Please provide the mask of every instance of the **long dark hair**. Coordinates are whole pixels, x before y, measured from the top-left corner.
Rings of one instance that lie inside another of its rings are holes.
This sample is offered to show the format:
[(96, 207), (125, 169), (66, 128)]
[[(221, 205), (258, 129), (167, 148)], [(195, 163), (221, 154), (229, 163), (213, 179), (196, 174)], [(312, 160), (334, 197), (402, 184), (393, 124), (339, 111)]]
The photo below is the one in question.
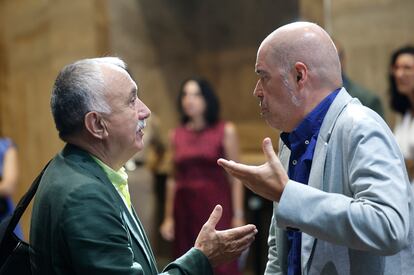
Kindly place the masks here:
[(182, 104), (182, 99), (184, 95), (184, 87), (188, 81), (195, 81), (198, 85), (200, 89), (202, 97), (204, 98), (206, 105), (206, 109), (204, 113), (204, 118), (208, 126), (214, 125), (219, 119), (220, 108), (219, 101), (212, 87), (208, 81), (200, 77), (192, 77), (183, 81), (181, 85), (177, 100), (177, 104), (181, 119), (181, 123), (184, 124), (188, 122), (190, 118), (186, 115), (183, 109)]
[(391, 58), (389, 76), (389, 89), (391, 102), (390, 100), (390, 106), (393, 110), (402, 114), (405, 114), (407, 110), (409, 110), (412, 108), (411, 103), (408, 97), (400, 93), (397, 88), (395, 78), (392, 71), (392, 68), (395, 64), (398, 57), (402, 54), (410, 54), (414, 56), (414, 46), (408, 45), (398, 49), (392, 54)]

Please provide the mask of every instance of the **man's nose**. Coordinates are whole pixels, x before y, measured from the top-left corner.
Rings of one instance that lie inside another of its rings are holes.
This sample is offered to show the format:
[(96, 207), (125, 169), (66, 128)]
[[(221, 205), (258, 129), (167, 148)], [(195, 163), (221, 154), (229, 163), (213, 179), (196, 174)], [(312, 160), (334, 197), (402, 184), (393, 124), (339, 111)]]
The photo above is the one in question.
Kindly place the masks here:
[(261, 80), (258, 80), (254, 89), (253, 94), (254, 96), (258, 97), (262, 96), (262, 87), (260, 81)]
[(151, 114), (151, 110), (141, 101), (139, 105), (138, 103), (138, 111), (139, 117), (148, 118)]

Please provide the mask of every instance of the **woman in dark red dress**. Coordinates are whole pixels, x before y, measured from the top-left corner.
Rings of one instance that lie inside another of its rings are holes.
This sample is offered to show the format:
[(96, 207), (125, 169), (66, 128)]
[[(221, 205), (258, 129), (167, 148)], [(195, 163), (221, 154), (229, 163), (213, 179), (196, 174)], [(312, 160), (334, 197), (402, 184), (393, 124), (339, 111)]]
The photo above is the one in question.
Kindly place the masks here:
[[(170, 135), (173, 156), (174, 170), (174, 175), (167, 180), (167, 193), (165, 217), (161, 227), (161, 233), (166, 240), (174, 240), (174, 257), (179, 257), (192, 247), (200, 229), (216, 204), (223, 205), (223, 215), (216, 228), (221, 230), (242, 225), (244, 224), (243, 198), (244, 194), (242, 184), (234, 178), (230, 178), (216, 162), (218, 158), (223, 157), (235, 160), (238, 158), (238, 142), (234, 125), (232, 123), (219, 120), (219, 105), (218, 100), (211, 87), (204, 79), (192, 78), (185, 81), (181, 88), (178, 100), (178, 105), (181, 116), (181, 126), (175, 129)], [(236, 261), (217, 267), (214, 271), (216, 275), (235, 275), (239, 274)]]

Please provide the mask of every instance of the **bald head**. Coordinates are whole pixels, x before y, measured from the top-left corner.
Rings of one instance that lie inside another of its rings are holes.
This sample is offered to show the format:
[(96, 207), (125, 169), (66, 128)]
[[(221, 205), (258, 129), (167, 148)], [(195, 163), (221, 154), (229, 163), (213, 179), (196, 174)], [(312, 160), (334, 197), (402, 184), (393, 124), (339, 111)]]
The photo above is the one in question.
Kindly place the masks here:
[(315, 24), (306, 22), (297, 22), (280, 27), (268, 36), (261, 44), (257, 54), (255, 69), (259, 77), (255, 88), (254, 95), (259, 98), (261, 107), (261, 114), (272, 127), (288, 132), (293, 130), (322, 100), (332, 92), (342, 86), (341, 67), (336, 49), (330, 37), (322, 28)]
[(268, 49), (267, 56), (268, 60), (279, 67), (283, 68), (288, 72), (291, 70), (296, 62), (302, 62), (307, 66), (309, 73), (317, 82), (320, 87), (326, 88), (332, 90), (342, 86), (341, 69), (337, 51), (332, 40), (325, 30), (313, 23), (307, 22), (297, 22), (285, 25), (277, 29), (264, 39), (260, 47), (259, 51), (265, 48)]

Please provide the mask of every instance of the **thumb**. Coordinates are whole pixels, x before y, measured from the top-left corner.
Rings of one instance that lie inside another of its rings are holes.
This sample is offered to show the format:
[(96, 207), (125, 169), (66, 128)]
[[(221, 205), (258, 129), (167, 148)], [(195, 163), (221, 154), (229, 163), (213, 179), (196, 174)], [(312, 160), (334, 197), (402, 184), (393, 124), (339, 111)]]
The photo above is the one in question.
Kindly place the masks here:
[(216, 226), (220, 219), (221, 219), (222, 215), (222, 206), (220, 205), (216, 205), (214, 209), (210, 215), (209, 220), (205, 223), (215, 229)]
[(269, 162), (273, 162), (273, 160), (277, 158), (276, 154), (273, 147), (271, 140), (269, 137), (266, 137), (263, 141), (262, 145), (262, 149), (266, 157)]

